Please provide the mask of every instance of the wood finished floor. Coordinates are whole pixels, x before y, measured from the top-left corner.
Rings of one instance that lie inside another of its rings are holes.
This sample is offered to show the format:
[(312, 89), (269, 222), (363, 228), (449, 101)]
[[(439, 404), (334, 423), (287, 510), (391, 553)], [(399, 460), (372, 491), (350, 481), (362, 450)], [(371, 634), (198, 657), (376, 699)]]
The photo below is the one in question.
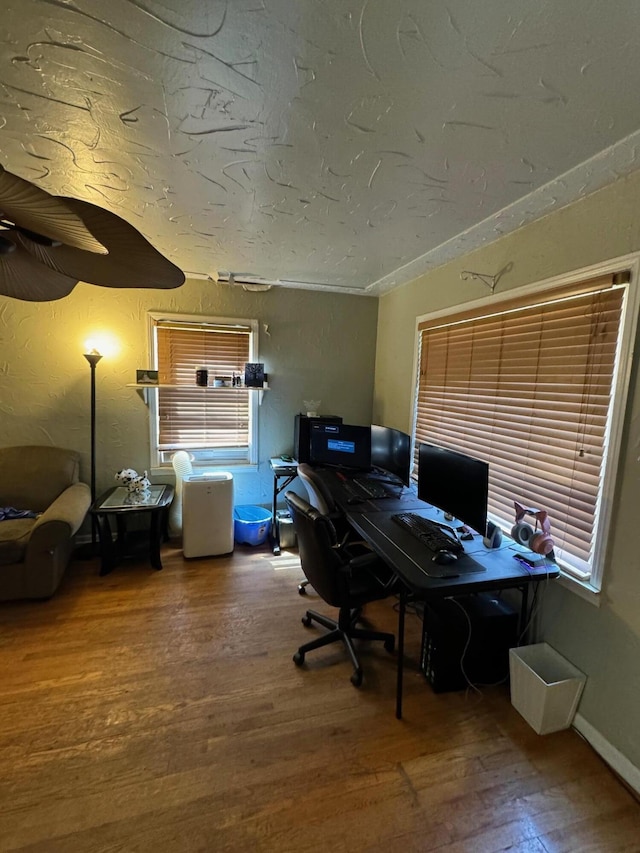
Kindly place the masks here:
[[(360, 691), (349, 683), (350, 665), (338, 645), (308, 655), (304, 669), (293, 666), (291, 654), (319, 628), (305, 629), (299, 621), (306, 606), (321, 606), (313, 593), (305, 600), (296, 593), (301, 572), (291, 554), (275, 558), (266, 550), (240, 546), (232, 557), (184, 562), (177, 548), (164, 548), (162, 572), (132, 562), (101, 579), (96, 562), (73, 562), (56, 596), (48, 602), (0, 604), (0, 850), (51, 853), (214, 851), (329, 851), (340, 853), (412, 851), (546, 853), (640, 851), (640, 806), (573, 730), (539, 738), (510, 706), (507, 688), (435, 696), (413, 668), (407, 672), (404, 721), (394, 718), (395, 658), (379, 647), (361, 652), (366, 677)], [(368, 618), (383, 629), (396, 630), (392, 600), (368, 607)], [(418, 659), (418, 622), (410, 617), (407, 655)]]

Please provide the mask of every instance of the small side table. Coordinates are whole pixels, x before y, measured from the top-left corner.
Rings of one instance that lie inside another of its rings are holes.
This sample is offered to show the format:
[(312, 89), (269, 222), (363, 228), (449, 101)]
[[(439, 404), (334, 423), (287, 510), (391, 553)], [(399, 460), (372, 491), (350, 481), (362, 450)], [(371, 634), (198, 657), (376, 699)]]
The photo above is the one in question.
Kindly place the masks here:
[(277, 498), (279, 494), (291, 484), (297, 475), (297, 470), (298, 462), (295, 460), (288, 462), (283, 461), (280, 457), (273, 457), (268, 461), (273, 473), (273, 490), (272, 511), (271, 534), (273, 555), (279, 555), (281, 551), (280, 545), (279, 522), (277, 515)]
[[(100, 575), (105, 575), (111, 572), (125, 556), (129, 556), (132, 552), (131, 543), (132, 534), (127, 534), (127, 519), (147, 512), (150, 517), (148, 530), (135, 531), (148, 541), (149, 562), (157, 571), (162, 569), (160, 548), (167, 531), (168, 511), (174, 496), (174, 488), (170, 485), (155, 485), (150, 488), (149, 496), (142, 497), (130, 494), (125, 487), (113, 487), (101, 495), (89, 510), (97, 521), (100, 541), (101, 563)], [(114, 542), (110, 519), (115, 516), (117, 537)]]

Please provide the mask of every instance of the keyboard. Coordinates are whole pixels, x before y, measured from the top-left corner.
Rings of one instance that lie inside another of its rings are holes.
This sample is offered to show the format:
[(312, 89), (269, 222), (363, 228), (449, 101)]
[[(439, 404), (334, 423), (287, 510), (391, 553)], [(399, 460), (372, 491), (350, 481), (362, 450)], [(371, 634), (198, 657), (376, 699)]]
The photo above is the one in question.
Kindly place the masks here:
[(446, 550), (458, 555), (463, 553), (464, 549), (462, 544), (454, 536), (447, 533), (445, 529), (438, 524), (415, 513), (405, 512), (393, 515), (392, 520), (424, 544), (432, 551), (436, 552)]
[(378, 483), (361, 478), (354, 478), (349, 480), (345, 479), (342, 482), (342, 487), (347, 495), (352, 499), (364, 501), (371, 499), (387, 498), (390, 494)]
[(364, 494), (368, 497), (377, 499), (387, 497), (389, 494), (382, 484), (374, 480), (366, 478), (353, 478), (352, 482), (354, 483), (357, 489), (361, 489)]

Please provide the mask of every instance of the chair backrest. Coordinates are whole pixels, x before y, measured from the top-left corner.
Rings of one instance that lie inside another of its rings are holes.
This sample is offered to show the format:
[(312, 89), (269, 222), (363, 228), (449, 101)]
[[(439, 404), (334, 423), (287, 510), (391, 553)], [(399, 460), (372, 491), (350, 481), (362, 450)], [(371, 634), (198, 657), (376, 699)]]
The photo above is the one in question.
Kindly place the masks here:
[(292, 518), (297, 537), (300, 559), (304, 574), (318, 594), (331, 606), (341, 607), (348, 602), (349, 590), (348, 576), (344, 571), (345, 561), (336, 549), (336, 534), (331, 520), (322, 514), (292, 491), (286, 491), (285, 499)]
[(4, 447), (0, 449), (0, 506), (11, 506), (21, 509), (29, 509), (39, 512), (46, 510), (55, 499), (69, 486), (79, 481), (80, 455), (78, 451), (50, 446), (29, 446)]
[(323, 515), (327, 515), (333, 512), (336, 507), (335, 502), (330, 492), (313, 467), (306, 463), (300, 463), (297, 468), (297, 473), (304, 484), (308, 494), (309, 502), (317, 511)]

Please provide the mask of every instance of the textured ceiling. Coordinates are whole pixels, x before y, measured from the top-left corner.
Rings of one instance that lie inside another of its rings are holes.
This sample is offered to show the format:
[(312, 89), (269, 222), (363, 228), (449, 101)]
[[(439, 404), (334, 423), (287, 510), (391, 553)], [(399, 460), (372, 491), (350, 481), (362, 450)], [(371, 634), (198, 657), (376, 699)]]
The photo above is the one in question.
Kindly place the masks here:
[(613, 2), (517, 0), (227, 0), (4, 0), (0, 45), (0, 161), (5, 168), (53, 193), (91, 201), (123, 216), (185, 272), (216, 276), (219, 271), (355, 292), (378, 293), (588, 193), (639, 167), (640, 120), (639, 3), (628, 0)]

